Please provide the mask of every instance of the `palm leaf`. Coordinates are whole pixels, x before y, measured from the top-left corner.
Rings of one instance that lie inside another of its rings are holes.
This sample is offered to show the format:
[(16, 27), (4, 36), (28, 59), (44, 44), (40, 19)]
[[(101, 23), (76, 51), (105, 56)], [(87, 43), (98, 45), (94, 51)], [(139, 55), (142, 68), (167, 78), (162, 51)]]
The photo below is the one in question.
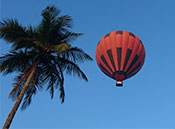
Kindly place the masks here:
[(48, 90), (51, 96), (51, 100), (53, 98), (54, 94), (54, 90), (58, 88), (59, 86), (60, 92), (60, 97), (63, 103), (64, 101), (64, 97), (65, 95), (63, 85), (64, 81), (63, 72), (62, 74), (62, 69), (55, 64), (55, 57), (50, 55), (50, 57), (49, 55), (47, 59), (45, 56), (44, 60), (41, 60), (40, 64), (42, 64), (38, 69), (40, 81), (45, 83), (48, 84), (48, 85), (46, 90)]
[(22, 51), (16, 52), (12, 51), (14, 52), (10, 52), (10, 53), (5, 55), (1, 57), (0, 58), (0, 72), (4, 72), (2, 73), (7, 74), (14, 72), (15, 71), (21, 71), (21, 72), (29, 66), (30, 66), (31, 63), (34, 57), (32, 56), (34, 55), (28, 55)]
[(38, 27), (38, 30), (39, 34), (38, 32), (39, 41), (44, 42), (49, 42), (50, 36), (51, 36), (50, 33), (50, 27), (51, 29), (54, 24), (55, 24), (57, 17), (57, 16), (60, 12), (60, 10), (59, 10), (54, 6), (47, 6), (46, 9), (43, 10), (41, 16), (42, 14), (43, 18), (42, 21)]
[(82, 63), (86, 61), (92, 61), (93, 59), (81, 49), (77, 47), (73, 47), (71, 48), (67, 51), (64, 53), (63, 52), (63, 57), (67, 60), (69, 60), (76, 63)]
[(54, 22), (57, 16), (59, 15), (60, 11), (61, 10), (59, 10), (54, 6), (47, 6), (46, 9), (43, 10), (41, 15), (43, 16), (43, 21), (48, 21), (46, 20)]
[(68, 15), (62, 15), (64, 16), (60, 16), (58, 19), (60, 26), (61, 26), (63, 31), (65, 31), (63, 30), (67, 31), (67, 29), (72, 28), (72, 18)]
[(36, 87), (32, 86), (29, 86), (26, 91), (25, 94), (25, 96), (22, 104), (21, 109), (22, 110), (26, 109), (31, 103), (32, 99), (32, 96), (37, 93), (37, 91)]
[(73, 41), (79, 37), (80, 36), (84, 34), (82, 33), (75, 33), (68, 31), (67, 30), (64, 34), (63, 36), (62, 34), (61, 41), (62, 42), (68, 43)]
[(10, 98), (14, 97), (22, 85), (21, 85), (27, 77), (29, 74), (29, 70), (31, 69), (26, 69), (24, 73), (22, 73), (19, 75), (15, 77), (16, 84), (15, 82), (14, 87), (12, 90), (9, 95)]
[(0, 22), (0, 38), (4, 38), (7, 42), (11, 43), (15, 42), (18, 38), (27, 37), (27, 35), (25, 31), (26, 31), (26, 28), (20, 25), (19, 24), (17, 20), (15, 19), (6, 19), (8, 20), (3, 20), (3, 22)]
[(58, 58), (61, 62), (61, 66), (62, 70), (65, 70), (67, 74), (71, 75), (75, 75), (73, 76), (77, 75), (80, 79), (85, 79), (83, 80), (88, 81), (88, 79), (85, 74), (79, 67), (79, 66), (71, 61), (67, 60), (63, 58)]
[[(64, 103), (65, 96), (64, 85), (64, 77), (63, 72), (60, 66), (61, 65), (57, 65), (60, 72), (60, 77), (62, 78), (59, 79), (60, 89), (59, 87), (60, 93), (60, 98), (62, 101), (60, 102)], [(58, 85), (58, 84), (57, 83), (57, 85)]]
[(4, 56), (0, 57), (0, 72), (7, 74), (14, 72), (18, 72), (19, 76), (16, 76), (15, 85), (10, 94), (11, 99), (16, 99), (19, 95), (27, 79), (31, 67), (37, 58), (38, 61), (39, 59), (39, 63), (34, 74), (32, 76), (25, 94), (21, 108), (22, 110), (29, 106), (32, 100), (32, 96), (36, 94), (39, 90), (45, 87), (49, 92), (51, 97), (53, 99), (55, 90), (59, 89), (61, 102), (63, 103), (65, 98), (64, 83), (64, 72), (71, 75), (75, 75), (84, 80), (88, 82), (88, 80), (85, 74), (77, 64), (85, 61), (94, 60), (80, 48), (76, 47), (71, 47), (70, 42), (74, 41), (77, 38), (83, 34), (79, 33), (75, 33), (71, 31), (72, 25), (73, 25), (72, 18), (68, 15), (58, 16), (61, 11), (54, 6), (47, 6), (42, 12), (42, 16), (43, 18), (41, 22), (37, 27), (33, 28), (32, 26), (24, 27), (18, 23), (17, 19), (8, 19), (0, 22), (0, 38), (1, 38), (12, 44), (12, 51)]
[(54, 50), (58, 55), (64, 53), (68, 50), (69, 50), (71, 46), (69, 45), (71, 44), (61, 43), (57, 45), (53, 45), (52, 47)]

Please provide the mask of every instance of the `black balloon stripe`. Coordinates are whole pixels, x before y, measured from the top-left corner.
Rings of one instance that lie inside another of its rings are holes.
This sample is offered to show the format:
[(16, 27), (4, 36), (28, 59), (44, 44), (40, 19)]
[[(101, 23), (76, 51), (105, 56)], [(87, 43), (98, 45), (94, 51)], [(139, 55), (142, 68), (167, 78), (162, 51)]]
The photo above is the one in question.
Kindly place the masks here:
[(103, 55), (102, 54), (101, 59), (103, 62), (108, 68), (111, 72), (113, 72), (111, 68)]
[(125, 70), (126, 66), (131, 55), (132, 51), (131, 49), (127, 49), (127, 52), (124, 64), (123, 71)]
[(108, 52), (107, 53), (113, 67), (116, 72), (116, 70), (115, 64), (114, 60), (111, 49), (110, 49), (106, 51)]
[(122, 48), (117, 48), (117, 54), (118, 64), (119, 70), (120, 72), (121, 64), (121, 56)]
[(127, 76), (129, 76), (134, 73), (138, 71), (137, 70), (141, 65), (141, 63), (139, 63), (134, 69), (127, 74)]
[(110, 34), (111, 33), (109, 33), (105, 35), (104, 38), (108, 37)]
[(135, 35), (133, 33), (129, 32), (129, 35), (135, 38)]
[(111, 73), (101, 64), (99, 64), (100, 68), (105, 72), (106, 72), (107, 75), (112, 77)]
[(132, 61), (129, 67), (126, 72), (127, 74), (128, 72), (133, 66), (139, 58), (139, 56), (137, 54)]
[(123, 31), (116, 31), (116, 34), (123, 34)]

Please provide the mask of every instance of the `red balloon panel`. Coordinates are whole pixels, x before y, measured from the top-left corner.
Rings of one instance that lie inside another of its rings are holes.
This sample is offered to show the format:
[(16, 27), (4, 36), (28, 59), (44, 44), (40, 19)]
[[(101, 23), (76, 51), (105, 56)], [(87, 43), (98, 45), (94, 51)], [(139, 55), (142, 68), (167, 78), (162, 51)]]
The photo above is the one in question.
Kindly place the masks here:
[(145, 56), (145, 50), (143, 45), (139, 38), (137, 36), (130, 32), (124, 31), (114, 31), (104, 36), (99, 42), (96, 49), (96, 60), (98, 65), (102, 72), (103, 72), (110, 77), (116, 80), (123, 80), (128, 78), (132, 76), (138, 72), (141, 68), (144, 62)]

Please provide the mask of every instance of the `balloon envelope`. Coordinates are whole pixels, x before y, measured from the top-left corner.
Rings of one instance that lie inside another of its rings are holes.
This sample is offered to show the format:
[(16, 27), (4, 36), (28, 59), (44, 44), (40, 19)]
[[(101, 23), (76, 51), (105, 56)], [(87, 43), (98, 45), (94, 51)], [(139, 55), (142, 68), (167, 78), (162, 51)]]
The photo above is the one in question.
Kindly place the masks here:
[(134, 75), (140, 70), (144, 63), (145, 57), (145, 50), (143, 44), (139, 38), (137, 36), (130, 32), (124, 31), (114, 31), (110, 33), (109, 33), (102, 38), (99, 42), (96, 49), (96, 61), (98, 65), (102, 72), (106, 74), (108, 76), (116, 80), (117, 81), (116, 85), (118, 86), (122, 86), (123, 84), (123, 82), (122, 81)]

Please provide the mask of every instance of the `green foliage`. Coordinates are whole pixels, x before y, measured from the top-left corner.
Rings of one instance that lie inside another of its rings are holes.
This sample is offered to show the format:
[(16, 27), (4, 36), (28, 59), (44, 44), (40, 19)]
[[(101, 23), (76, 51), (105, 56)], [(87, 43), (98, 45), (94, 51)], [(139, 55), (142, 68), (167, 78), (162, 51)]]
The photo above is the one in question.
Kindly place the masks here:
[(28, 55), (24, 53), (24, 52), (20, 50), (19, 52), (10, 52), (10, 53), (5, 55), (1, 57), (0, 58), (1, 63), (0, 64), (0, 72), (4, 72), (2, 73), (7, 74), (18, 71), (22, 71), (28, 67), (30, 64), (31, 66), (32, 61), (34, 57), (33, 53), (30, 54), (32, 55)]
[(62, 43), (57, 45), (53, 45), (53, 47), (52, 47), (57, 54), (62, 54), (69, 50), (71, 46), (68, 44)]
[(20, 25), (16, 19), (11, 19), (3, 20), (0, 24), (0, 38), (13, 45), (12, 46), (11, 51), (7, 54), (1, 57), (0, 58), (0, 72), (7, 74), (14, 72), (20, 73), (16, 76), (14, 86), (10, 93), (9, 97), (15, 100), (19, 96), (20, 92), (24, 85), (32, 69), (33, 63), (39, 62), (26, 91), (22, 106), (21, 108), (24, 109), (29, 106), (32, 100), (32, 96), (36, 94), (39, 90), (45, 88), (50, 94), (52, 99), (54, 96), (54, 91), (58, 89), (60, 92), (60, 99), (63, 104), (65, 96), (64, 87), (64, 73), (75, 76), (76, 75), (81, 79), (88, 81), (88, 79), (83, 71), (79, 68), (78, 64), (86, 61), (90, 61), (93, 59), (81, 49), (77, 47), (73, 47), (69, 44), (72, 42), (78, 37), (82, 35), (82, 33), (75, 33), (71, 31), (72, 25), (72, 21), (71, 17), (67, 15), (59, 16), (60, 12), (55, 6), (47, 6), (41, 13), (42, 17), (43, 17), (39, 25), (35, 28), (31, 26), (27, 27)]

